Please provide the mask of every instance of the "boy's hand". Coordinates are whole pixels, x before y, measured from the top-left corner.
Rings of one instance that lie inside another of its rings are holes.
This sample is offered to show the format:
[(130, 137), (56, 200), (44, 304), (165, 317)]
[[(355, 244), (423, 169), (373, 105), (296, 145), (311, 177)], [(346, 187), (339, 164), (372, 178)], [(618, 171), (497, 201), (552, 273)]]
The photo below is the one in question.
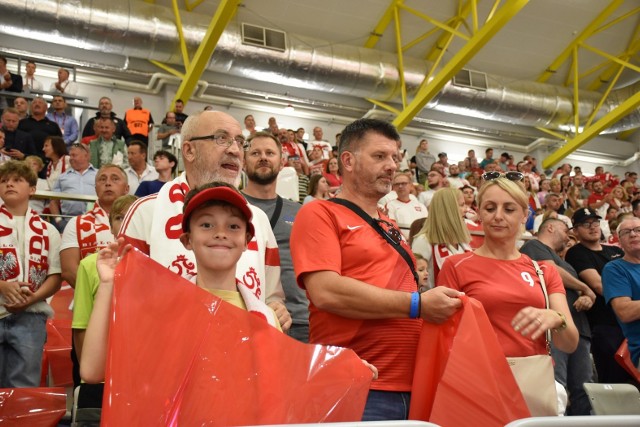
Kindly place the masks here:
[(7, 310), (8, 311), (15, 314), (23, 311), (38, 300), (35, 295), (29, 288), (28, 283), (20, 282), (14, 282), (20, 284), (20, 292), (23, 297), (23, 302), (7, 303), (4, 305)]
[(111, 243), (105, 248), (99, 251), (98, 258), (96, 263), (101, 283), (113, 283), (115, 269), (118, 262), (131, 248), (130, 244), (124, 245), (124, 237), (120, 237), (116, 241)]
[(20, 282), (14, 282), (0, 281), (0, 293), (4, 299), (5, 305), (24, 304), (27, 300), (26, 296), (22, 293)]

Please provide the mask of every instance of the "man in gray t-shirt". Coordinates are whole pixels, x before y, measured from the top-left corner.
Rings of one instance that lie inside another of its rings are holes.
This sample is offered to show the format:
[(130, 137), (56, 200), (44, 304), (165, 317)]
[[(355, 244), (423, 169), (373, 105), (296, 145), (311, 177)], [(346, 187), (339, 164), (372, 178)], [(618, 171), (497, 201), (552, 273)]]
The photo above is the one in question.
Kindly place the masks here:
[(284, 164), (282, 157), (282, 149), (280, 143), (270, 134), (263, 132), (257, 132), (249, 138), (250, 147), (245, 156), (245, 170), (248, 180), (243, 192), (249, 203), (263, 210), (270, 219), (271, 225), (278, 244), (281, 269), (281, 280), (286, 298), (285, 304), (287, 309), (291, 314), (292, 324), (287, 333), (292, 337), (302, 342), (308, 343), (309, 325), (308, 299), (305, 292), (297, 285), (291, 257), (289, 239), (295, 217), (301, 207), (299, 203), (278, 196), (276, 192), (276, 183), (277, 177)]
[(567, 415), (590, 415), (591, 406), (588, 397), (583, 388), (583, 383), (593, 381), (593, 371), (590, 356), (590, 349), (591, 333), (585, 311), (592, 307), (596, 295), (586, 284), (580, 281), (574, 268), (557, 255), (557, 251), (563, 250), (568, 240), (569, 228), (562, 220), (551, 218), (542, 223), (538, 232), (538, 240), (529, 240), (521, 247), (521, 252), (527, 255), (534, 260), (555, 264), (565, 287), (568, 303), (573, 320), (579, 332), (579, 343), (575, 353), (569, 354), (559, 351), (552, 346), (551, 351), (555, 364), (554, 368), (556, 380), (566, 387), (570, 397), (570, 404), (567, 409)]

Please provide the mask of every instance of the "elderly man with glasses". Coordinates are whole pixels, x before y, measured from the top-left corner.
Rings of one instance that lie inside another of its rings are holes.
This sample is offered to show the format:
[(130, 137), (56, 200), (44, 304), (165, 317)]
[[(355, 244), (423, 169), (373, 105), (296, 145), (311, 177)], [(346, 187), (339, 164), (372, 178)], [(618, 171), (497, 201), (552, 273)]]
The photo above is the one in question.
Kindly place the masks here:
[(631, 359), (635, 366), (639, 367), (640, 353), (640, 219), (633, 217), (623, 220), (619, 225), (617, 230), (621, 246), (625, 254), (622, 258), (613, 261), (606, 265), (603, 271), (604, 294), (607, 303), (611, 305), (625, 336), (628, 340), (628, 345), (631, 355)]
[(622, 331), (611, 308), (604, 299), (602, 273), (605, 267), (609, 262), (622, 257), (624, 253), (621, 248), (601, 244), (600, 216), (592, 208), (584, 208), (576, 211), (572, 218), (575, 233), (579, 243), (568, 250), (565, 259), (576, 271), (580, 279), (588, 285), (596, 294), (596, 301), (587, 314), (592, 333), (591, 350), (596, 368), (598, 381), (602, 383), (623, 383), (633, 381), (627, 372), (615, 362), (614, 355), (624, 338)]
[[(192, 251), (185, 249), (180, 240), (182, 233), (182, 213), (185, 197), (189, 190), (214, 181), (224, 182), (235, 186), (239, 185), (245, 152), (249, 147), (242, 134), (239, 122), (226, 113), (214, 111), (203, 111), (188, 117), (181, 129), (183, 143), (181, 148), (185, 171), (175, 179), (164, 185), (157, 195), (148, 196), (138, 200), (130, 208), (123, 222), (120, 234), (126, 241), (175, 273), (187, 279), (193, 278), (196, 274), (195, 257)], [(284, 305), (284, 293), (280, 279), (280, 263), (276, 240), (266, 214), (258, 208), (250, 205), (253, 215), (252, 222), (255, 229), (255, 235), (237, 264), (236, 278), (252, 290), (255, 296), (266, 302), (275, 311), (284, 331), (290, 324), (290, 316)]]

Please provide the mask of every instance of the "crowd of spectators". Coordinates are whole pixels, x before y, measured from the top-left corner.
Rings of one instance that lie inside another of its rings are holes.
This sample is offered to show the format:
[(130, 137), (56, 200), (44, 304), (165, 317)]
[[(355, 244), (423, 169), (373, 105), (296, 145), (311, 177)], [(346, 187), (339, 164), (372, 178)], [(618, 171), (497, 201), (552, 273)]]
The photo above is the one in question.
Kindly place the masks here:
[[(543, 330), (556, 331), (552, 344), (556, 380), (569, 391), (568, 415), (587, 415), (591, 410), (580, 385), (585, 382), (636, 382), (614, 362), (613, 353), (625, 336), (609, 300), (626, 296), (624, 288), (608, 297), (601, 275), (607, 262), (623, 257), (627, 239), (640, 235), (640, 227), (629, 219), (640, 216), (640, 189), (635, 171), (618, 176), (598, 167), (591, 177), (566, 162), (554, 171), (540, 171), (536, 159), (528, 154), (518, 161), (506, 151), (496, 158), (490, 147), (479, 160), (471, 149), (464, 160), (450, 165), (447, 153), (430, 154), (428, 140), (420, 140), (414, 156), (409, 156), (393, 126), (375, 121), (357, 121), (328, 142), (321, 127), (316, 125), (307, 139), (305, 128), (281, 128), (272, 116), (262, 129), (251, 114), (244, 117), (244, 128), (231, 116), (207, 108), (188, 117), (181, 99), (166, 113), (156, 135), (162, 149), (150, 156), (147, 148), (155, 122), (137, 95), (122, 120), (114, 111), (109, 97), (99, 99), (98, 110), (82, 129), (68, 111), (64, 95), (78, 91), (67, 70), (60, 69), (51, 106), (42, 97), (3, 99), (0, 137), (0, 196), (7, 198), (0, 210), (0, 221), (22, 233), (23, 224), (10, 222), (13, 215), (25, 216), (26, 202), (36, 189), (95, 198), (95, 203), (73, 200), (30, 200), (28, 215), (48, 223), (40, 229), (54, 242), (45, 249), (57, 252), (42, 261), (43, 276), (35, 279), (0, 271), (0, 299), (7, 308), (0, 312), (0, 327), (9, 328), (8, 321), (28, 312), (38, 314), (37, 325), (25, 321), (23, 327), (36, 341), (24, 377), (0, 374), (0, 387), (38, 386), (40, 377), (35, 361), (42, 357), (42, 317), (50, 314), (42, 302), (58, 290), (63, 279), (83, 299), (74, 311), (72, 356), (76, 385), (80, 385), (82, 351), (99, 281), (95, 253), (104, 249), (113, 260), (117, 235), (176, 273), (198, 284), (191, 240), (184, 241), (182, 211), (187, 193), (215, 181), (223, 182), (240, 201), (249, 200), (244, 217), (252, 225), (247, 237), (256, 245), (238, 255), (235, 284), (253, 289), (250, 297), (241, 295), (242, 301), (259, 300), (282, 331), (303, 342), (352, 346), (380, 369), (378, 388), (406, 393), (412, 369), (402, 368), (371, 347), (370, 323), (391, 331), (398, 325), (409, 327), (412, 336), (399, 341), (402, 354), (414, 351), (419, 323), (407, 320), (402, 308), (412, 288), (410, 317), (439, 324), (459, 308), (459, 290), (493, 305), (505, 298), (478, 291), (478, 283), (491, 281), (490, 275), (478, 280), (488, 265), (514, 277), (526, 269), (531, 287), (538, 278), (529, 258), (542, 262), (550, 283), (551, 304), (546, 307), (531, 307), (529, 299), (509, 312), (511, 324), (503, 320), (494, 324), (505, 353), (544, 352)], [(363, 216), (341, 199), (365, 208), (379, 228), (366, 229), (365, 240), (351, 247), (328, 224), (356, 231)], [(6, 60), (0, 56), (1, 89), (17, 91), (17, 83), (35, 90), (43, 89), (34, 75), (35, 64), (29, 62), (24, 79), (6, 71)], [(276, 185), (285, 175), (295, 177), (297, 194), (283, 204)], [(86, 386), (79, 391), (85, 402), (99, 406), (102, 390)], [(398, 250), (390, 259), (386, 249), (368, 243), (384, 235)], [(354, 334), (348, 338), (330, 331), (329, 324), (337, 321)], [(343, 250), (359, 263), (335, 264)], [(27, 282), (36, 281), (29, 292), (14, 284), (16, 277)], [(389, 275), (399, 267), (404, 277), (397, 287)], [(408, 267), (400, 246), (418, 262)], [(0, 372), (11, 373), (18, 369), (1, 361)], [(373, 419), (379, 415), (369, 402), (365, 413)], [(184, 173), (177, 175), (179, 151), (184, 160)], [(493, 225), (504, 216), (508, 233)], [(640, 338), (633, 348), (636, 365), (640, 352)], [(371, 293), (368, 287), (379, 287), (391, 293)], [(301, 215), (306, 228), (291, 226)], [(396, 343), (390, 341), (379, 344), (390, 351)], [(498, 317), (499, 308), (491, 307), (489, 317)], [(624, 316), (622, 323), (639, 321), (633, 316)], [(354, 293), (350, 296), (340, 291), (342, 284)], [(383, 276), (389, 281), (383, 285), (374, 284)]]

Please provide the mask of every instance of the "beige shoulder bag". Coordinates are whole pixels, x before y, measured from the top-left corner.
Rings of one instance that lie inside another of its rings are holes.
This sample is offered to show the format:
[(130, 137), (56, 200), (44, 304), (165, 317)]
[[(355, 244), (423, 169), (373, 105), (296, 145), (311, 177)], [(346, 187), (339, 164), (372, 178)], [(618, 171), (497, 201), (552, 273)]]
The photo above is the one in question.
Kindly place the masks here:
[[(552, 359), (550, 355), (545, 355), (536, 355), (525, 357), (507, 357), (508, 362), (532, 416), (558, 416), (557, 396)], [(534, 267), (539, 278), (545, 300), (546, 308), (549, 308), (549, 299), (543, 273), (537, 262), (533, 260)], [(547, 351), (550, 352), (551, 330), (546, 331)]]

